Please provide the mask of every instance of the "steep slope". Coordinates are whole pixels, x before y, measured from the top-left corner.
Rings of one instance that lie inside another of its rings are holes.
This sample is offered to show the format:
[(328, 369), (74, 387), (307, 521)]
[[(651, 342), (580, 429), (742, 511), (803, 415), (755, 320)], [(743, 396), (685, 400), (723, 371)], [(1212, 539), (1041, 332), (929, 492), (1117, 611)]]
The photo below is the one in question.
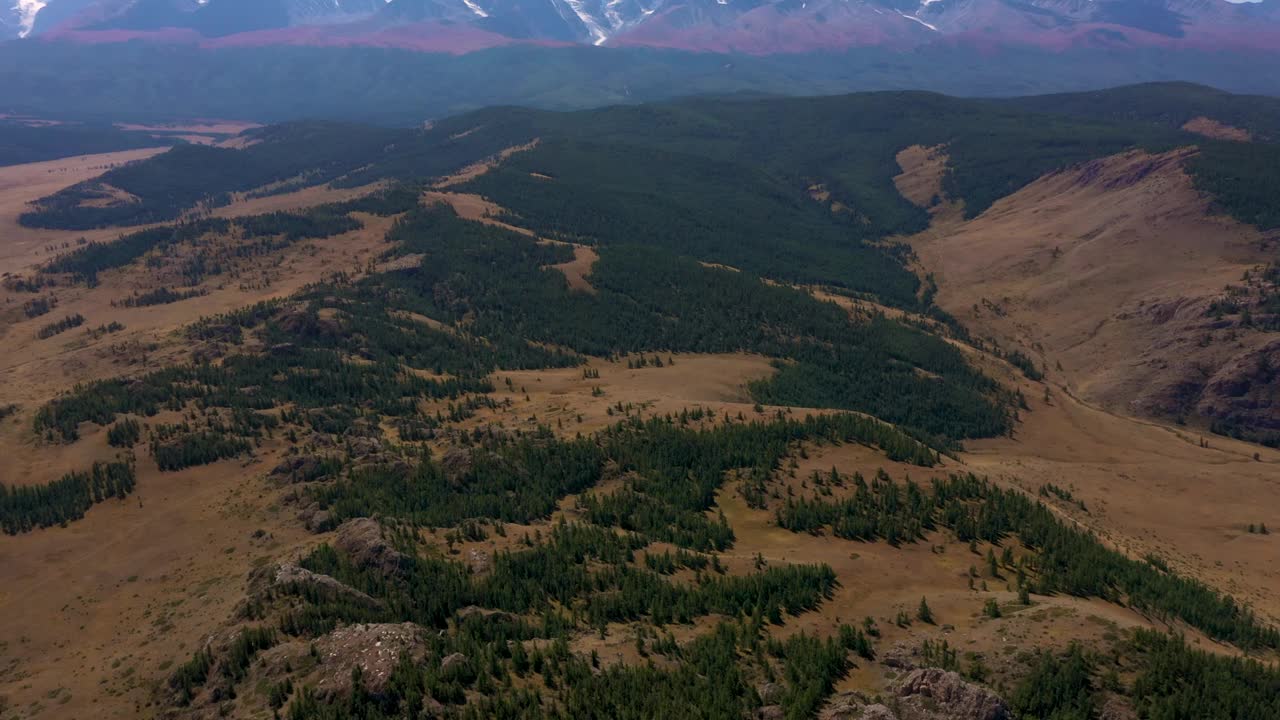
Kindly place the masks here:
[[(974, 328), (1032, 351), (1046, 372), (1086, 400), (1121, 413), (1189, 421), (1275, 443), (1280, 438), (1276, 399), (1280, 386), (1267, 364), (1280, 347), (1266, 303), (1274, 288), (1266, 273), (1280, 237), (1211, 213), (1209, 198), (1196, 191), (1184, 167), (1198, 151), (1185, 149), (1157, 155), (1135, 152), (1095, 161), (1044, 178), (1001, 200), (972, 221), (942, 222), (911, 240), (925, 266), (937, 274), (940, 304)], [(1219, 308), (1234, 297), (1258, 317), (1242, 321), (1239, 306), (1225, 315)]]

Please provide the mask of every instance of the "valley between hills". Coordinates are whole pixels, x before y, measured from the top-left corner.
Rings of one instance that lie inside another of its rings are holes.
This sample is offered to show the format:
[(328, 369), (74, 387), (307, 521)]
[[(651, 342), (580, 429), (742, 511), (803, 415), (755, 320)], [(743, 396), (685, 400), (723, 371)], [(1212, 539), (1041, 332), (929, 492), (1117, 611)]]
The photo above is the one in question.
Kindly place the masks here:
[(0, 168), (0, 522), (0, 718), (694, 717), (823, 718), (1268, 718), (1276, 704), (1280, 579), (1273, 528), (1280, 529), (1279, 225), (1273, 204), (1280, 111), (1264, 103), (1249, 115), (1139, 122), (902, 92), (802, 100), (702, 100), (574, 113), (482, 111), (415, 132), (320, 124), (248, 128), (234, 141), (125, 150)]

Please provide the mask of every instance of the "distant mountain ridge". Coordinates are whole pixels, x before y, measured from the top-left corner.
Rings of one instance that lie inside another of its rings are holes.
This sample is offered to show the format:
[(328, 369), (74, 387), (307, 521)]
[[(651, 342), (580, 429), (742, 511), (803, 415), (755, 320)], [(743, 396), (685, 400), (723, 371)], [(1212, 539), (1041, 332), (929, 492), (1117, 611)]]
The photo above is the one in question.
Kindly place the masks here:
[(1280, 49), (1280, 1), (1241, 4), (1215, 0), (49, 0), (24, 30), (16, 14), (0, 23), (0, 32), (12, 37), (23, 33), (88, 41), (143, 39), (190, 42), (213, 46), (291, 44), (395, 47), (456, 53), (514, 43), (571, 44), (646, 47), (765, 55), (867, 47), (912, 48), (944, 42), (989, 49), (1011, 45), (1056, 49), (1081, 48), (1181, 48), (1268, 51)]

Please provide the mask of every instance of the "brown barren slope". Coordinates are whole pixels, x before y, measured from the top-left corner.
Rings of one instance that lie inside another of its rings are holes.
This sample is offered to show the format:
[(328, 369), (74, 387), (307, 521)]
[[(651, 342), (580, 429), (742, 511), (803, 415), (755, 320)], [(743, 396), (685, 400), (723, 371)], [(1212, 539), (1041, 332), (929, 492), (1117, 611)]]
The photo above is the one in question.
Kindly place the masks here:
[(938, 302), (976, 331), (1038, 352), (1051, 368), (1063, 367), (1057, 376), (1084, 399), (1110, 409), (1138, 415), (1214, 414), (1214, 389), (1271, 343), (1266, 334), (1222, 331), (1207, 315), (1210, 303), (1268, 257), (1263, 250), (1271, 241), (1255, 229), (1208, 212), (1209, 201), (1195, 191), (1181, 164), (1195, 151), (1181, 150), (1159, 155), (1136, 152), (1100, 160), (1043, 178), (995, 205), (973, 221), (937, 223), (932, 230), (910, 239), (924, 266), (935, 273), (940, 286)]
[(1263, 333), (1238, 333), (1231, 339), (1205, 316), (1211, 300), (1261, 261), (1268, 239), (1254, 229), (1209, 213), (1209, 202), (1195, 191), (1181, 165), (1193, 149), (1156, 155), (1134, 152), (1101, 160), (1042, 178), (967, 223), (949, 212), (928, 231), (908, 239), (939, 284), (938, 303), (978, 333), (1022, 349), (1048, 370), (1047, 386), (1021, 381), (1031, 406), (1014, 438), (971, 442), (961, 458), (965, 467), (1035, 493), (1046, 482), (1070, 488), (1091, 510), (1076, 518), (1131, 555), (1158, 554), (1175, 566), (1249, 602), (1273, 618), (1280, 617), (1280, 573), (1274, 565), (1274, 543), (1246, 532), (1249, 523), (1280, 521), (1280, 452), (1134, 417), (1212, 404), (1215, 377), (1230, 374), (1275, 341)]

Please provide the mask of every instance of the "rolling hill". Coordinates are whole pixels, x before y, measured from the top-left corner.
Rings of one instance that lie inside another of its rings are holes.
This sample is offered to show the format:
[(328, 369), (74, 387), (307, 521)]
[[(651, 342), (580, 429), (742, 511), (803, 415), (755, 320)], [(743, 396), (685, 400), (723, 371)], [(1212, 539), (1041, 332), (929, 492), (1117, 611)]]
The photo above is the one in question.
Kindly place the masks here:
[(1215, 716), (1267, 720), (1276, 710), (1280, 577), (1274, 567), (1279, 376), (1268, 364), (1279, 328), (1274, 101), (1168, 84), (1046, 99), (984, 100), (905, 91), (809, 98), (706, 97), (565, 113), (497, 106), (406, 129), (310, 120), (250, 129), (229, 140), (0, 168), (0, 339), (0, 452), (10, 459), (0, 489), (0, 637), (10, 638), (0, 688), (9, 715), (291, 718), (874, 717), (890, 719)]

